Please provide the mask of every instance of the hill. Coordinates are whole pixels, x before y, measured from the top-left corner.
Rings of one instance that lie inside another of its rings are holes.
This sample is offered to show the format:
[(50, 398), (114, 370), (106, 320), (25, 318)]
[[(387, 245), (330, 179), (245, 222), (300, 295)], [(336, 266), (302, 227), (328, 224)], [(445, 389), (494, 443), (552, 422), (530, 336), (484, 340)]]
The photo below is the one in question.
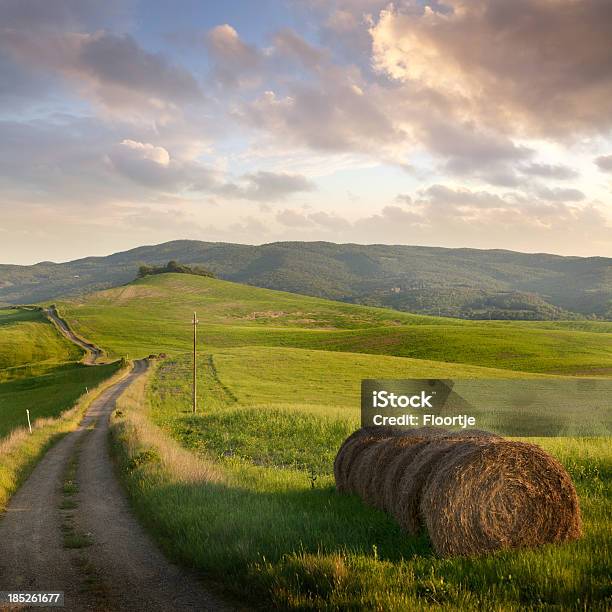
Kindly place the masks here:
[[(611, 324), (601, 322), (560, 323), (472, 321), (416, 315), (386, 309), (355, 305), (248, 286), (217, 279), (179, 274), (164, 274), (142, 278), (124, 287), (115, 288), (59, 303), (60, 310), (78, 333), (106, 349), (110, 355), (137, 357), (152, 353), (165, 352), (174, 355), (189, 350), (191, 341), (190, 329), (191, 313), (197, 310), (202, 342), (206, 350), (266, 347), (276, 347), (350, 353), (353, 360), (357, 353), (461, 364), (462, 368), (474, 366), (532, 372), (605, 374), (612, 370)], [(398, 373), (409, 366), (407, 360), (398, 359)], [(371, 365), (382, 363), (379, 356)], [(466, 371), (465, 376), (477, 375)]]
[[(0, 309), (0, 440), (14, 429), (25, 424), (25, 410), (30, 409), (32, 421), (41, 418), (54, 417), (72, 406), (87, 388), (91, 389), (118, 369), (119, 363), (95, 367), (88, 367), (79, 362), (83, 352), (61, 335), (40, 310)], [(3, 501), (3, 490), (4, 482), (0, 482), (0, 507)], [(0, 481), (4, 475), (0, 469)]]
[(553, 320), (592, 317), (612, 320), (612, 259), (600, 257), (583, 258), (496, 250), (456, 249), (409, 246), (339, 244), (321, 242), (282, 242), (258, 246), (180, 240), (157, 245), (141, 247), (104, 257), (90, 257), (66, 263), (43, 262), (32, 266), (0, 265), (0, 303), (30, 303), (68, 295), (77, 295), (126, 283), (134, 279), (140, 265), (159, 265), (175, 260), (188, 265), (202, 265), (220, 278), (262, 287), (355, 303), (389, 307), (404, 311), (476, 319)]
[[(468, 559), (436, 559), (424, 535), (407, 538), (389, 516), (361, 503), (357, 497), (336, 494), (332, 466), (336, 449), (359, 422), (361, 378), (441, 377), (527, 378), (537, 372), (612, 373), (611, 323), (583, 321), (562, 323), (471, 321), (424, 316), (321, 299), (184, 274), (160, 274), (57, 305), (76, 330), (117, 356), (167, 352), (169, 357), (154, 363), (149, 384), (123, 396), (111, 422), (121, 475), (133, 506), (154, 538), (176, 559), (225, 585), (239, 598), (270, 609), (431, 609), (432, 593), (449, 609), (524, 609), (543, 600), (561, 609), (578, 600), (591, 604), (605, 597), (607, 584), (599, 568), (610, 508), (607, 492), (610, 453), (604, 439), (549, 438), (538, 441), (566, 465), (579, 485), (586, 537), (575, 544)], [(198, 413), (191, 411), (191, 315), (195, 309), (199, 316)], [(476, 583), (466, 583), (465, 575), (479, 577)]]
[(80, 360), (81, 354), (77, 348), (60, 335), (39, 310), (5, 309), (0, 309), (0, 381), (18, 373), (21, 368), (76, 361)]

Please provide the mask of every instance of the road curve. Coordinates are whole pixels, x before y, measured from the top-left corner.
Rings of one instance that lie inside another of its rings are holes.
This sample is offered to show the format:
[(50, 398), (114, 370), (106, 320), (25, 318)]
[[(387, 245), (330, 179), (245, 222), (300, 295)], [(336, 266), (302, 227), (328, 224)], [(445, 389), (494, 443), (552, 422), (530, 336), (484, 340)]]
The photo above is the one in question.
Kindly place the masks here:
[[(9, 502), (6, 513), (0, 520), (0, 591), (65, 591), (65, 610), (72, 612), (94, 611), (131, 612), (230, 610), (238, 607), (228, 605), (206, 590), (197, 579), (169, 563), (131, 514), (128, 504), (113, 473), (114, 467), (108, 451), (108, 421), (117, 399), (134, 380), (146, 371), (147, 361), (138, 361), (128, 376), (105, 391), (91, 406), (78, 428), (64, 437), (48, 451), (24, 484)], [(76, 497), (77, 507), (70, 511), (77, 529), (89, 535), (93, 542), (91, 546), (77, 550), (63, 548), (62, 521), (66, 511), (60, 509), (61, 488), (67, 465), (79, 450), (76, 477), (80, 490)]]
[(69, 326), (64, 319), (61, 318), (55, 306), (51, 306), (42, 310), (47, 317), (67, 339), (84, 350), (85, 352), (84, 362), (90, 364), (95, 364), (103, 355), (103, 351), (97, 346), (78, 337)]

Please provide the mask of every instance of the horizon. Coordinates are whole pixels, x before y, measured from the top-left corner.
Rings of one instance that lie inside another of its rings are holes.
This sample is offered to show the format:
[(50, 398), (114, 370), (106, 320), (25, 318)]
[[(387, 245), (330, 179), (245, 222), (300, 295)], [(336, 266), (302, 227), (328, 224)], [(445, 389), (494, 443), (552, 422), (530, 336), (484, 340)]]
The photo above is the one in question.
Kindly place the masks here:
[(180, 14), (166, 0), (113, 0), (103, 5), (93, 0), (56, 0), (51, 11), (38, 0), (6, 0), (0, 6), (0, 259), (20, 266), (45, 261), (62, 262), (128, 250), (132, 244), (163, 243), (180, 234), (193, 240), (264, 244), (281, 241), (325, 241), (361, 244), (398, 244), (593, 257), (612, 257), (612, 88), (611, 4), (597, 0), (564, 1), (446, 0), (263, 0), (258, 3), (230, 0), (219, 6), (185, 0)]
[(196, 242), (210, 244), (224, 244), (259, 247), (268, 245), (294, 243), (310, 244), (323, 243), (338, 246), (349, 246), (353, 245), (366, 247), (381, 246), (432, 249), (459, 250), (486, 251), (495, 251), (534, 256), (548, 256), (568, 258), (591, 259), (612, 259), (612, 257), (597, 255), (582, 255), (562, 254), (538, 251), (530, 252), (510, 249), (494, 248), (485, 249), (470, 247), (450, 247), (439, 245), (430, 245), (387, 243), (336, 242), (328, 240), (282, 240), (259, 243), (235, 242), (179, 238), (158, 243), (143, 244), (101, 254), (90, 254), (75, 258), (60, 261), (46, 260), (34, 261), (30, 263), (19, 263), (0, 261), (0, 266), (16, 266), (27, 267), (45, 264), (61, 265), (92, 258), (104, 258), (144, 248), (153, 248), (172, 243), (185, 242)]

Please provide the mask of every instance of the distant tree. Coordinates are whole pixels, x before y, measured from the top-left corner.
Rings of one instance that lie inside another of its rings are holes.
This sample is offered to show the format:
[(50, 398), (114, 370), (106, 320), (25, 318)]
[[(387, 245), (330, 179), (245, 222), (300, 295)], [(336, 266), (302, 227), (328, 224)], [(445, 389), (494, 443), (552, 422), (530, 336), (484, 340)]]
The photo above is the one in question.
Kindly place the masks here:
[(166, 273), (181, 273), (208, 277), (215, 278), (215, 275), (209, 270), (200, 266), (191, 267), (184, 264), (181, 264), (171, 259), (165, 266), (158, 266), (140, 265), (138, 272), (138, 278), (142, 278), (150, 275), (154, 275)]
[(142, 278), (151, 274), (152, 274), (154, 269), (150, 266), (146, 265), (141, 265), (138, 270), (138, 278)]

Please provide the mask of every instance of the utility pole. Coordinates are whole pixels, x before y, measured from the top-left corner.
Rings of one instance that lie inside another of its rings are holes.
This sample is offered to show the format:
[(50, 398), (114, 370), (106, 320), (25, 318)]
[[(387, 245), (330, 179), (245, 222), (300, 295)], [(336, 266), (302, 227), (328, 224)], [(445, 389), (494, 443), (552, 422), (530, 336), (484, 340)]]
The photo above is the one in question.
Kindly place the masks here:
[(193, 312), (193, 370), (192, 403), (192, 410), (194, 414), (197, 412), (197, 365), (196, 361), (197, 353), (197, 326), (198, 322), (196, 312)]

